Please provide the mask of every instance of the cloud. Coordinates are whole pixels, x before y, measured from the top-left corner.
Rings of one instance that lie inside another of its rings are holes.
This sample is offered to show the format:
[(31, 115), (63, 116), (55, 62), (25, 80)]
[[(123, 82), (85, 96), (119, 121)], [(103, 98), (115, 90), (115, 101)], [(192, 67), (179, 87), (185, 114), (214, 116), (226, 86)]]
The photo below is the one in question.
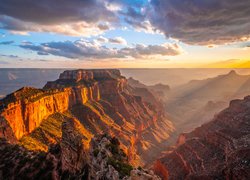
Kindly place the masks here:
[(26, 49), (31, 50), (35, 52), (40, 55), (51, 55), (64, 57), (72, 59), (112, 59), (110, 58), (122, 59), (131, 57), (136, 59), (137, 58), (146, 58), (154, 56), (175, 56), (181, 54), (182, 50), (180, 46), (176, 44), (151, 45), (148, 46), (144, 45), (137, 45), (133, 47), (128, 47), (119, 49), (115, 48), (109, 48), (93, 41), (92, 42), (83, 40), (79, 40), (74, 42), (69, 41), (59, 42), (55, 42), (43, 43), (38, 45), (32, 44), (21, 44), (20, 47)]
[(126, 45), (127, 43), (127, 42), (124, 38), (120, 37), (116, 37), (114, 38), (110, 38), (109, 41), (110, 43), (117, 44), (121, 44)]
[(0, 38), (4, 38), (5, 36), (5, 34), (0, 32)]
[(19, 58), (19, 56), (15, 55), (10, 55), (0, 54), (1, 57), (5, 57), (15, 59)]
[(107, 38), (106, 38), (102, 36), (99, 37), (95, 40), (100, 43), (107, 43), (116, 44), (127, 45), (127, 41), (123, 38), (121, 37)]
[(244, 44), (243, 47), (245, 47), (249, 48), (250, 46), (250, 42), (248, 42)]
[(42, 25), (30, 22), (24, 22), (17, 19), (15, 19), (11, 17), (0, 15), (0, 28), (8, 30), (12, 33), (14, 34), (27, 35), (29, 31), (30, 32), (51, 32), (56, 33), (73, 36), (86, 36), (84, 37), (102, 34), (105, 30), (111, 29), (110, 25), (107, 23), (105, 24), (106, 28), (103, 27), (99, 25), (101, 24), (91, 23), (87, 23), (83, 21), (81, 22), (72, 23), (68, 23), (49, 25)]
[(147, 45), (138, 44), (134, 47), (121, 48), (120, 53), (125, 55), (126, 56), (130, 56), (136, 58), (145, 58), (150, 56), (154, 56), (158, 55), (163, 56), (174, 56), (178, 55), (182, 53), (182, 50), (180, 46), (176, 44), (172, 44), (164, 43), (166, 44), (158, 45), (151, 45), (145, 46)]
[(166, 36), (178, 39), (188, 44), (202, 45), (217, 44), (223, 44), (248, 40), (250, 37), (250, 8), (250, 1), (242, 0), (204, 0), (200, 1), (196, 0), (151, 0), (151, 6), (148, 10), (147, 16), (152, 24), (154, 26), (163, 32)]
[(106, 43), (110, 40), (102, 36), (101, 36), (96, 39), (96, 40), (101, 43)]
[(2, 41), (4, 42), (0, 42), (0, 45), (9, 45), (14, 43), (14, 41)]
[(74, 36), (88, 36), (99, 35), (115, 27), (122, 27), (131, 25), (135, 30), (153, 33), (164, 33), (167, 38), (172, 38), (177, 39), (185, 43), (195, 45), (204, 45), (208, 46), (225, 44), (242, 41), (248, 41), (250, 38), (250, 9), (250, 1), (246, 0), (152, 0), (105, 0), (60, 0), (60, 2), (53, 0), (33, 1), (35, 0), (0, 0), (0, 28), (8, 30), (12, 33), (26, 35), (30, 32), (51, 32)]
[(106, 58), (118, 58), (122, 55), (118, 55), (116, 50), (114, 49), (110, 49), (97, 43), (81, 40), (79, 40), (74, 42), (69, 41), (61, 42), (53, 42), (45, 43), (38, 45), (20, 45), (20, 47), (34, 51), (40, 54), (43, 53), (45, 56), (45, 54), (49, 54), (57, 56), (60, 56), (73, 59), (88, 58), (93, 58), (97, 59)]
[(116, 3), (120, 5), (122, 7), (118, 12), (119, 15), (122, 16), (125, 22), (130, 25), (138, 31), (143, 31), (147, 33), (159, 33), (156, 28), (153, 27), (150, 22), (147, 18), (147, 12), (148, 2), (145, 0), (141, 0), (133, 1), (132, 5), (131, 2), (124, 0), (118, 0)]
[(106, 7), (104, 1), (100, 0), (70, 0), (72, 1), (64, 0), (57, 1), (45, 0), (41, 1), (25, 0), (20, 1), (18, 0), (4, 1), (6, 0), (0, 0), (0, 28), (9, 30), (15, 33), (27, 34), (27, 32), (52, 32), (64, 34), (68, 35), (87, 36), (86, 34), (91, 35), (91, 31), (94, 35), (99, 34), (106, 30), (110, 30), (109, 22), (113, 22), (117, 21), (116, 15)]
[(0, 0), (1, 5), (0, 10), (1, 14), (18, 19), (25, 22), (31, 22), (39, 24), (48, 25), (68, 23), (83, 21), (90, 23), (94, 23), (100, 21), (112, 21), (115, 17), (113, 13), (106, 8), (105, 3), (101, 0), (60, 0), (60, 2), (56, 1), (46, 0), (41, 1), (25, 0), (19, 1), (21, 0), (12, 0), (8, 1), (4, 0)]

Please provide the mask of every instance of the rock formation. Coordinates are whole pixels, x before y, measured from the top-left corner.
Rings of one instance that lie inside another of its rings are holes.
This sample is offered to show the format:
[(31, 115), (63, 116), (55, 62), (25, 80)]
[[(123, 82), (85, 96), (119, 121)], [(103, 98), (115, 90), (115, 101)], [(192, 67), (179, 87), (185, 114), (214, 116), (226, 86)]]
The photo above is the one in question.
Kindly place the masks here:
[(74, 174), (80, 174), (81, 172), (87, 164), (87, 150), (90, 139), (84, 135), (84, 132), (82, 132), (83, 127), (82, 126), (79, 122), (74, 120), (75, 119), (68, 119), (67, 121), (63, 122), (62, 127), (62, 139), (60, 144), (61, 150), (61, 159), (62, 171), (66, 171), (70, 172)]
[(250, 95), (241, 100), (233, 100), (228, 108), (219, 113), (212, 121), (200, 127), (189, 133), (182, 134), (179, 138), (177, 148), (166, 154), (155, 163), (154, 168), (155, 172), (164, 179), (249, 179), (250, 175), (250, 99)]
[[(152, 158), (157, 153), (153, 153), (163, 148), (160, 144), (168, 139), (170, 133), (174, 131), (172, 124), (165, 116), (159, 101), (151, 102), (144, 100), (144, 98), (134, 94), (127, 82), (127, 79), (121, 75), (119, 70), (72, 70), (61, 73), (58, 80), (47, 83), (43, 89), (38, 89), (27, 87), (21, 89), (9, 95), (0, 101), (0, 111), (1, 123), (5, 127), (0, 129), (0, 137), (6, 138), (11, 142), (18, 140), (18, 143), (31, 150), (39, 150), (48, 151), (50, 145), (60, 143), (63, 138), (62, 128), (64, 119), (70, 119), (82, 126), (88, 139), (99, 133), (105, 133), (119, 137), (121, 144), (125, 147), (125, 151), (128, 155), (130, 162), (134, 164), (142, 164)], [(148, 151), (152, 152), (152, 156), (147, 156)]]
[(102, 179), (115, 180), (119, 179), (128, 180), (157, 180), (161, 179), (151, 170), (143, 169), (141, 167), (135, 168), (132, 167), (126, 154), (120, 145), (119, 140), (115, 137), (111, 137), (106, 134), (102, 134), (94, 137), (91, 142), (90, 157), (90, 179)]

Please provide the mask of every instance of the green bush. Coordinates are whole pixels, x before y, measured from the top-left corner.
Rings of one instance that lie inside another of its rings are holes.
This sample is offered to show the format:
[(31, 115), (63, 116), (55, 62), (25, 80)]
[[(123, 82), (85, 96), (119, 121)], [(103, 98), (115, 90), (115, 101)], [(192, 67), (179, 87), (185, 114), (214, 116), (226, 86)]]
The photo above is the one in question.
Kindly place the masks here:
[(115, 155), (119, 154), (119, 146), (111, 143), (109, 144), (108, 145), (107, 143), (106, 148), (109, 149), (112, 154)]
[(130, 172), (133, 168), (130, 164), (126, 163), (123, 162), (115, 159), (111, 157), (109, 157), (107, 162), (108, 164), (113, 166), (119, 173), (121, 177), (122, 178), (126, 176), (129, 176), (130, 174)]

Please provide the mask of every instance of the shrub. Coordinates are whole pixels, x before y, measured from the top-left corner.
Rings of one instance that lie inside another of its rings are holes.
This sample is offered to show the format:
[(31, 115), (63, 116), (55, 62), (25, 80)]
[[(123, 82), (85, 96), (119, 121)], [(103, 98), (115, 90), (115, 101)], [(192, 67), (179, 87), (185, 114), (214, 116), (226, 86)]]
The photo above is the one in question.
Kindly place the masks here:
[(95, 149), (93, 152), (93, 154), (96, 158), (99, 153), (99, 149)]
[(111, 143), (114, 145), (119, 146), (120, 144), (119, 140), (115, 137), (114, 136), (111, 140)]
[(121, 177), (122, 178), (126, 176), (129, 176), (130, 174), (130, 172), (133, 168), (130, 164), (122, 162), (122, 161), (117, 160), (113, 159), (115, 158), (109, 157), (107, 162), (108, 164), (113, 166), (119, 173)]

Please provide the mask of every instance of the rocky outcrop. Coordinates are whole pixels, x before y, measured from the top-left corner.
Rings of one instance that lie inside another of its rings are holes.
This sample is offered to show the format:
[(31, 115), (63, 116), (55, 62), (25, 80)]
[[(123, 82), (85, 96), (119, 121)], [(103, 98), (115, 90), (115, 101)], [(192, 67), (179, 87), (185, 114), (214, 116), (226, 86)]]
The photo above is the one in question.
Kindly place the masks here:
[(0, 117), (0, 137), (4, 137), (10, 141), (10, 142), (15, 143), (17, 142), (17, 140), (12, 130), (12, 129), (8, 123), (4, 118)]
[(62, 139), (60, 144), (61, 150), (61, 159), (62, 171), (66, 171), (70, 172), (74, 174), (78, 174), (83, 173), (80, 171), (84, 170), (87, 165), (87, 150), (90, 139), (84, 135), (84, 131), (82, 131), (83, 128), (81, 124), (77, 121), (73, 119), (68, 119), (67, 121), (63, 122), (62, 127)]
[(230, 106), (219, 114), (210, 122), (201, 126), (190, 133), (182, 134), (178, 141), (177, 148), (166, 154), (155, 163), (154, 168), (155, 172), (165, 179), (249, 179), (250, 175), (250, 119), (250, 95), (241, 100), (235, 100), (231, 101)]
[(161, 179), (151, 170), (143, 169), (140, 167), (134, 169), (130, 163), (126, 154), (122, 148), (118, 139), (114, 137), (109, 136), (105, 134), (102, 135), (99, 135), (93, 138), (91, 142), (90, 157), (90, 178), (95, 179), (103, 179), (116, 180), (120, 179), (127, 180), (157, 180)]

